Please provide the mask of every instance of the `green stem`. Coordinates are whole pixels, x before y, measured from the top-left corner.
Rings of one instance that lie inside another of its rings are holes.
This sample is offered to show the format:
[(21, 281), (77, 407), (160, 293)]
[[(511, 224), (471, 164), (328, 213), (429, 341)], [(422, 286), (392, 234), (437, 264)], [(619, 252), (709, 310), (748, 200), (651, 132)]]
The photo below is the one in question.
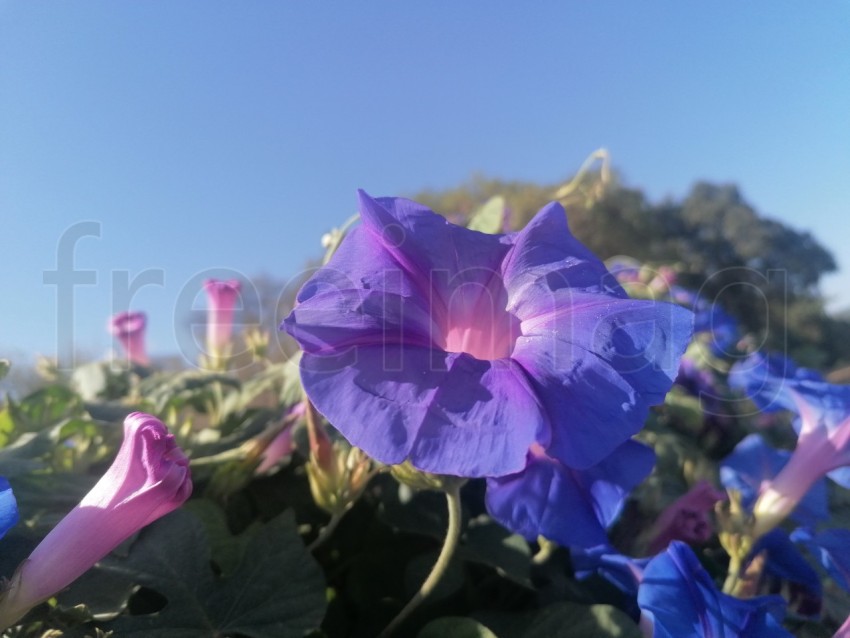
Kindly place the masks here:
[(332, 515), (327, 525), (320, 530), (317, 536), (307, 547), (308, 552), (313, 552), (327, 540), (333, 533), (341, 521), (344, 515), (344, 512), (337, 512)]
[(730, 556), (730, 562), (727, 572), (727, 576), (723, 585), (722, 592), (726, 594), (733, 595), (738, 585), (740, 579), (741, 561), (734, 556)]
[(462, 517), (461, 513), (460, 484), (452, 484), (446, 492), (448, 511), (448, 527), (445, 540), (437, 560), (429, 575), (418, 591), (402, 610), (383, 631), (378, 638), (389, 638), (398, 628), (419, 606), (433, 591), (447, 570), (460, 539)]

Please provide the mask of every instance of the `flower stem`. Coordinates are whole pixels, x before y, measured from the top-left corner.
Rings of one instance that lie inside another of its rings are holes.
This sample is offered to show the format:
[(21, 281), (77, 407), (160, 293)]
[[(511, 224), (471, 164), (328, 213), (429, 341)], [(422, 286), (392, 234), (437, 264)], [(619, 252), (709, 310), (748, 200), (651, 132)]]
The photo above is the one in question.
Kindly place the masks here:
[(446, 572), (455, 551), (458, 545), (461, 533), (461, 514), (460, 483), (447, 486), (446, 494), (448, 510), (448, 527), (446, 537), (439, 556), (430, 573), (418, 591), (402, 610), (380, 634), (378, 638), (388, 638), (419, 606), (432, 592)]
[(319, 532), (316, 538), (307, 546), (307, 550), (312, 553), (316, 551), (333, 533), (341, 521), (344, 515), (344, 512), (337, 512), (332, 515), (327, 525), (324, 526)]

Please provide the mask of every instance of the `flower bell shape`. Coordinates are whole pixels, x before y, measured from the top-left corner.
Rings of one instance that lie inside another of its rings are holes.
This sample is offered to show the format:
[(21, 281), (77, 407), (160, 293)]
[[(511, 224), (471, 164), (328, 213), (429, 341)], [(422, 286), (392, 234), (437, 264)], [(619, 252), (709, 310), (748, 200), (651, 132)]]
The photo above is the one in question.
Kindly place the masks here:
[(781, 596), (767, 596), (743, 600), (721, 593), (688, 546), (678, 541), (673, 541), (664, 552), (653, 558), (644, 569), (638, 593), (638, 604), (641, 610), (641, 626), (645, 636), (656, 638), (790, 638), (791, 634), (784, 630), (780, 624), (786, 603)]
[[(791, 452), (784, 450), (778, 450), (767, 444), (759, 434), (750, 434), (739, 442), (732, 452), (720, 462), (720, 482), (728, 489), (734, 489), (740, 493), (744, 507), (751, 510), (761, 490), (780, 473), (791, 457)], [(829, 518), (827, 485), (824, 479), (817, 479), (799, 502), (791, 515), (794, 520), (803, 525), (814, 525)]]
[(0, 477), (0, 539), (4, 536), (8, 530), (16, 524), (18, 520), (18, 511), (16, 501), (10, 485), (4, 477)]
[(215, 361), (220, 360), (226, 356), (233, 332), (233, 319), (236, 303), (239, 298), (242, 284), (236, 279), (226, 281), (213, 279), (209, 279), (204, 282), (203, 286), (208, 298), (207, 337), (207, 354)]
[(67, 586), (138, 530), (179, 507), (190, 496), (192, 489), (188, 460), (162, 423), (153, 416), (137, 412), (126, 417), (124, 424), (124, 441), (112, 465), (78, 505), (54, 527), (17, 570), (5, 591), (0, 594), (0, 629), (10, 626), (31, 608)]
[(111, 318), (109, 326), (110, 333), (120, 342), (129, 361), (140, 366), (149, 366), (149, 360), (145, 346), (146, 315), (142, 312), (128, 312), (117, 313)]
[[(772, 481), (763, 487), (753, 508), (755, 520), (753, 533), (757, 537), (771, 530), (794, 510), (820, 478), (827, 475), (846, 487), (847, 479), (846, 471), (850, 463), (850, 405), (843, 420), (834, 424), (820, 406), (801, 394), (792, 390), (792, 395), (797, 403), (801, 422), (801, 426), (796, 447), (787, 463)], [(836, 469), (843, 473), (836, 474)]]
[(317, 271), (300, 290), (295, 308), (281, 326), (301, 344), (304, 354), (300, 364), (303, 387), (319, 411), (352, 443), (380, 462), (394, 466), (407, 460), (416, 468), (430, 473), (468, 477), (505, 476), (525, 470), (529, 448), (536, 443), (551, 457), (574, 469), (587, 469), (599, 463), (641, 428), (650, 406), (662, 402), (678, 370), (679, 360), (691, 335), (691, 313), (677, 305), (630, 299), (602, 263), (570, 234), (562, 206), (546, 205), (522, 231), (503, 235), (487, 234), (456, 226), (422, 206), (406, 199), (372, 198), (360, 192), (361, 225), (349, 233), (327, 265)]

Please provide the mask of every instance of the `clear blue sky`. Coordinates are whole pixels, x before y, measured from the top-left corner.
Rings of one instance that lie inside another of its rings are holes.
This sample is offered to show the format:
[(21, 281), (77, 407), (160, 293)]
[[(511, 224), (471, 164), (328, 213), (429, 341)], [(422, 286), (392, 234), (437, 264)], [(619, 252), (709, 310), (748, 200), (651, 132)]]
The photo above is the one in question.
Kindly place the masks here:
[[(212, 268), (287, 277), (320, 252), (319, 236), (353, 212), (356, 187), (380, 196), (453, 185), (477, 171), (499, 177), (554, 181), (575, 170), (587, 154), (604, 145), (628, 183), (645, 189), (652, 198), (683, 195), (694, 180), (735, 181), (758, 210), (813, 233), (835, 254), (843, 271), (824, 285), (840, 306), (850, 305), (850, 9), (848, 2), (447, 2), (53, 2), (0, 0), (0, 353), (56, 353), (59, 325), (72, 323), (78, 348), (99, 356), (111, 346), (104, 327), (116, 301), (113, 278), (161, 271), (165, 284), (145, 286), (133, 298), (131, 307), (149, 312), (149, 349), (160, 354), (176, 351), (175, 324), (187, 320), (179, 295)], [(101, 236), (82, 237), (75, 247), (76, 268), (95, 270), (95, 284), (76, 287), (73, 309), (57, 309), (56, 286), (44, 283), (44, 271), (56, 270), (57, 244), (66, 231), (82, 220), (95, 220)]]

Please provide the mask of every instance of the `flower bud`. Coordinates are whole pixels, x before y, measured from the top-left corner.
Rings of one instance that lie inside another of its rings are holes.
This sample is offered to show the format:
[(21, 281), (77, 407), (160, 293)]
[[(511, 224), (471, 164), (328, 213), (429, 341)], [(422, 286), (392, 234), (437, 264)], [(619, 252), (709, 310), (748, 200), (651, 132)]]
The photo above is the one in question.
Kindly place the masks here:
[(124, 422), (124, 441), (112, 465), (93, 488), (72, 511), (58, 523), (19, 567), (5, 590), (0, 595), (0, 630), (11, 625), (33, 607), (67, 586), (138, 530), (179, 507), (191, 494), (192, 488), (188, 460), (162, 423), (153, 416), (138, 412), (129, 415)]
[(240, 295), (241, 285), (237, 279), (225, 281), (211, 279), (207, 279), (203, 285), (208, 297), (207, 344), (207, 360), (214, 369), (224, 369), (229, 350), (233, 328), (233, 318), (236, 301)]
[(121, 344), (129, 361), (140, 366), (149, 366), (149, 361), (145, 346), (146, 315), (141, 312), (124, 312), (114, 315), (110, 321), (109, 328), (111, 333)]

